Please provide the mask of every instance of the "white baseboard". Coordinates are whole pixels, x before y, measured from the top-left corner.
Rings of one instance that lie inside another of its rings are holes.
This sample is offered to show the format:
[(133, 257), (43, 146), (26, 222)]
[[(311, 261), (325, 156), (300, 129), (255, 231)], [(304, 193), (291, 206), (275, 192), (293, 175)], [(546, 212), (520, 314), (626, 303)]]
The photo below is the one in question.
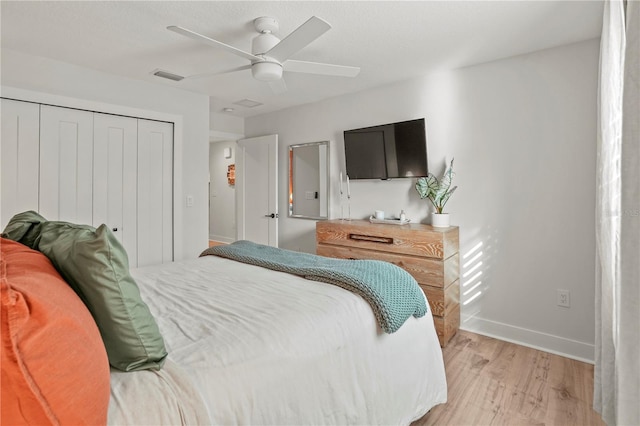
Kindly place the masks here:
[(227, 237), (218, 235), (209, 235), (209, 240), (226, 243), (232, 243), (236, 241), (234, 238)]
[(461, 329), (478, 334), (487, 336), (558, 355), (588, 363), (593, 364), (595, 349), (594, 345), (540, 332), (493, 321), (475, 317), (463, 317), (461, 319)]

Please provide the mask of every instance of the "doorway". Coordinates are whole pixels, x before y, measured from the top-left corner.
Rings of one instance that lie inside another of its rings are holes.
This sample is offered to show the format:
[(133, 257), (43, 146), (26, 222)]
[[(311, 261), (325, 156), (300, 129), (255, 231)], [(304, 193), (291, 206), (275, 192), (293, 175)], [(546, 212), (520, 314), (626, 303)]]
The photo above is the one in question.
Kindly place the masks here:
[(210, 245), (218, 243), (230, 243), (236, 241), (236, 194), (235, 183), (231, 178), (230, 172), (235, 164), (236, 146), (236, 140), (210, 141), (209, 158), (209, 237)]
[(209, 245), (226, 244), (241, 239), (247, 239), (262, 244), (278, 247), (278, 208), (277, 193), (278, 151), (277, 134), (247, 139), (214, 141), (210, 142), (209, 159)]

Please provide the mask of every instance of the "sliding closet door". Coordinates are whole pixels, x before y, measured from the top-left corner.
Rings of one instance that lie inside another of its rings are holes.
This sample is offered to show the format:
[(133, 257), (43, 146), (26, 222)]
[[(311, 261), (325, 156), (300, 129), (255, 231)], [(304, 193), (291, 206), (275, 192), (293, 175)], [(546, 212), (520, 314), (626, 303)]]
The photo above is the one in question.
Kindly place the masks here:
[(93, 113), (85, 111), (41, 105), (39, 200), (39, 213), (49, 220), (58, 220), (84, 224), (93, 224), (92, 211)]
[(137, 119), (133, 118), (106, 114), (94, 113), (93, 151), (93, 226), (97, 227), (102, 224), (106, 224), (123, 245), (128, 255), (130, 266), (137, 267), (137, 202), (136, 193), (137, 171)]
[(138, 180), (137, 184), (138, 216), (138, 266), (142, 266), (173, 261), (173, 186), (173, 124), (139, 119), (138, 124)]
[(39, 124), (40, 104), (3, 99), (0, 104), (1, 118), (0, 153), (1, 184), (0, 231), (4, 228), (14, 214), (28, 210), (38, 211), (39, 141)]

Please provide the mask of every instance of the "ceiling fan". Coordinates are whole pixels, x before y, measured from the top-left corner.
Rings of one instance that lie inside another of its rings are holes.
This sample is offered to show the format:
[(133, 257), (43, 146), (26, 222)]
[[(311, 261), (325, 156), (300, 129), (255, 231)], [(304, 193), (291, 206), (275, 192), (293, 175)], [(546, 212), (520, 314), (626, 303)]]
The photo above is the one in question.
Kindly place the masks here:
[(260, 33), (252, 41), (252, 53), (247, 52), (179, 26), (169, 26), (167, 29), (197, 41), (226, 51), (249, 60), (252, 63), (220, 72), (211, 72), (188, 76), (185, 78), (198, 78), (251, 69), (253, 77), (258, 80), (268, 82), (275, 93), (280, 93), (286, 91), (286, 86), (282, 77), (283, 71), (347, 77), (355, 77), (360, 71), (360, 67), (345, 66), (288, 59), (330, 29), (332, 25), (313, 15), (309, 20), (304, 23), (282, 40), (272, 34), (278, 31), (279, 26), (277, 20), (271, 17), (259, 17), (253, 21), (255, 29)]

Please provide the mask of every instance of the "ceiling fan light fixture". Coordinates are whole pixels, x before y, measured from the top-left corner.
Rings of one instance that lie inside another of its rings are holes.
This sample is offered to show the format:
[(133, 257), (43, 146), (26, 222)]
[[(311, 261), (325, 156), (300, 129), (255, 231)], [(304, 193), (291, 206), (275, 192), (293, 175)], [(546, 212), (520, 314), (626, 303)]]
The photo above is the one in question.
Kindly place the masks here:
[(268, 61), (264, 61), (252, 64), (252, 74), (255, 79), (268, 82), (278, 80), (282, 78), (283, 70), (282, 66), (280, 63)]

